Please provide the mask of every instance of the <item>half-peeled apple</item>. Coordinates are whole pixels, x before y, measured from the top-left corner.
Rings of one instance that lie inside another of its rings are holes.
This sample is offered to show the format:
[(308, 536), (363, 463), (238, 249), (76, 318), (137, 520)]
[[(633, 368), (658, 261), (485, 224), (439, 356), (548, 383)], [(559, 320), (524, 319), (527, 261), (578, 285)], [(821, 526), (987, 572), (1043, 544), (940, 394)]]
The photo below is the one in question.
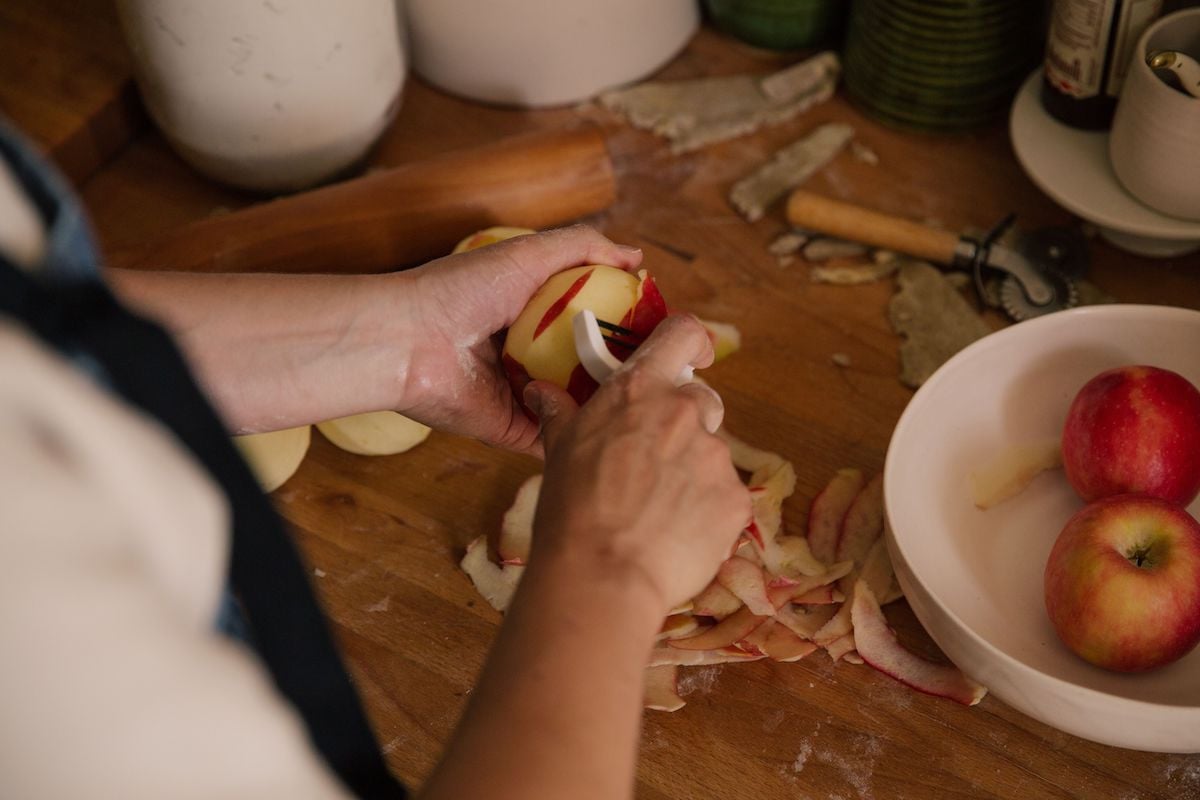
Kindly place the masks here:
[(632, 337), (610, 337), (609, 350), (619, 361), (626, 359), (639, 341), (648, 336), (667, 315), (667, 307), (652, 278), (644, 271), (634, 274), (611, 266), (588, 265), (566, 270), (553, 275), (533, 296), (507, 332), (502, 357), (507, 376), (516, 396), (520, 399), (526, 384), (533, 380), (548, 381), (568, 391), (579, 404), (585, 402), (599, 386), (582, 366), (576, 352), (573, 327), (574, 316), (585, 309), (593, 312), (598, 320), (620, 326), (634, 332)]

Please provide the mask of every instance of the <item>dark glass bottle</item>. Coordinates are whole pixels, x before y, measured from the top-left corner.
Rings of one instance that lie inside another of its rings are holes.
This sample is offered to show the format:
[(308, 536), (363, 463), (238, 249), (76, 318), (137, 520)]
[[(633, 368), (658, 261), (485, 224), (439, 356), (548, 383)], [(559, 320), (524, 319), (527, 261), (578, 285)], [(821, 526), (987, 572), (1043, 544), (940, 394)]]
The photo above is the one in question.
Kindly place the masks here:
[(1142, 32), (1162, 12), (1163, 0), (1055, 0), (1049, 31), (1041, 96), (1044, 107), (1055, 118), (1073, 127), (1092, 130), (1105, 130), (1111, 123), (1116, 101), (1136, 43)]

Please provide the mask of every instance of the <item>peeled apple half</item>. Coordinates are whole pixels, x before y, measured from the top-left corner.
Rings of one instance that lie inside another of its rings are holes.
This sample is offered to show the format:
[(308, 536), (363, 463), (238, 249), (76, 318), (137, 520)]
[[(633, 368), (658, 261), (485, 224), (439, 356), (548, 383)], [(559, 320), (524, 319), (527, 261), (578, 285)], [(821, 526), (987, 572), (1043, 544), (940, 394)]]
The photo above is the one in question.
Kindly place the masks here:
[(272, 492), (284, 483), (296, 472), (308, 449), (311, 439), (311, 425), (297, 427), (271, 432), (232, 437), (234, 442), (265, 492)]
[(707, 329), (713, 341), (714, 355), (714, 363), (720, 361), (739, 350), (741, 346), (741, 335), (739, 329), (732, 324), (703, 319), (699, 319), (701, 323)]
[(329, 441), (342, 449), (355, 454), (372, 456), (391, 455), (406, 451), (425, 441), (431, 430), (428, 426), (410, 419), (396, 412), (386, 410), (365, 413), (318, 423), (317, 428)]
[(496, 226), (479, 231), (464, 238), (456, 245), (452, 252), (454, 254), (470, 251), (508, 239), (535, 233), (533, 229), (514, 227)]

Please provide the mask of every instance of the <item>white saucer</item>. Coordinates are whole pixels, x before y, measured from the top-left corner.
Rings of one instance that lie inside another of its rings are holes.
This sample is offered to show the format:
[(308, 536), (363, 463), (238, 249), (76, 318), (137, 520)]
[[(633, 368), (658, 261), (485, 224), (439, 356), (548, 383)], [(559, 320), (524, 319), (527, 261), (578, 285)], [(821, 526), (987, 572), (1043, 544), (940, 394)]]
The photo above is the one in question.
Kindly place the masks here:
[(1135, 254), (1156, 257), (1178, 256), (1200, 248), (1200, 223), (1163, 215), (1139, 202), (1122, 188), (1111, 167), (1108, 154), (1108, 133), (1077, 130), (1060, 123), (1045, 112), (1040, 101), (1041, 70), (1034, 72), (1024, 84), (1013, 105), (1010, 123), (1010, 135), (1017, 158), (1033, 182), (1061, 206), (1099, 227), (1102, 236), (1116, 246)]

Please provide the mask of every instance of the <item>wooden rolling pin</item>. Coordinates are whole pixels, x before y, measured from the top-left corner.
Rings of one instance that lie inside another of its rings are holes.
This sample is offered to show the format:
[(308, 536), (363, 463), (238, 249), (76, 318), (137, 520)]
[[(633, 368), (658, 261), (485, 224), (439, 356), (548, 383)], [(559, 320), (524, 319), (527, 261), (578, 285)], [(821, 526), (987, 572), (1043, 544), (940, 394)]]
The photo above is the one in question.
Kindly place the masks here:
[(788, 221), (796, 226), (846, 240), (895, 251), (942, 264), (953, 263), (960, 236), (956, 234), (797, 189), (789, 196), (786, 213)]
[(499, 224), (537, 229), (557, 225), (603, 210), (615, 200), (615, 178), (603, 135), (594, 127), (516, 137), (407, 164), (183, 226), (132, 249), (109, 254), (109, 267), (222, 272), (322, 272), (363, 273), (389, 271), (446, 255), (459, 239), (479, 229)]

